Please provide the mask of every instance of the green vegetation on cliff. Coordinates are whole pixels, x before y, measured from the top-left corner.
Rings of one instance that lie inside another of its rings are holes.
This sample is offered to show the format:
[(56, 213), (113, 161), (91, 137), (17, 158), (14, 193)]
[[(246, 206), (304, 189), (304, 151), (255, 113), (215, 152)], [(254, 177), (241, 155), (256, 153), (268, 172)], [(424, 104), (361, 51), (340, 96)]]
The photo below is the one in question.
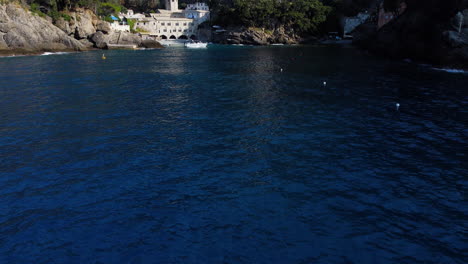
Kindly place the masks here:
[(330, 6), (324, 5), (320, 0), (285, 0), (281, 1), (275, 0), (259, 0), (255, 1), (245, 0), (235, 0), (231, 1), (215, 0), (211, 0), (210, 3), (212, 9), (215, 14), (214, 23), (226, 26), (237, 26), (256, 27), (270, 29), (274, 29), (281, 25), (287, 28), (292, 29), (300, 33), (312, 33), (317, 32), (320, 25), (325, 22), (332, 9)]
[[(318, 31), (320, 26), (326, 21), (328, 16), (332, 13), (333, 7), (324, 1), (318, 0), (258, 0), (254, 1), (250, 0), (208, 0), (206, 1), (210, 6), (214, 19), (214, 23), (220, 24), (226, 26), (239, 26), (263, 28), (272, 30), (281, 26), (298, 33), (314, 33)], [(41, 16), (47, 15), (52, 17), (55, 22), (61, 17), (66, 18), (68, 11), (80, 7), (88, 8), (92, 10), (103, 19), (111, 15), (115, 15), (128, 9), (134, 9), (135, 11), (146, 12), (163, 7), (161, 0), (53, 0), (22, 0), (31, 6), (31, 11)], [(179, 0), (180, 8), (197, 1), (192, 0)], [(342, 1), (340, 0), (330, 0), (333, 1)]]
[(126, 11), (126, 9), (122, 4), (121, 6), (120, 0), (27, 0), (26, 3), (30, 5), (31, 11), (41, 16), (48, 15), (55, 21), (62, 16), (66, 20), (70, 19), (66, 12), (74, 9), (79, 7), (91, 9), (97, 14), (104, 18), (111, 15), (115, 15), (122, 11)]

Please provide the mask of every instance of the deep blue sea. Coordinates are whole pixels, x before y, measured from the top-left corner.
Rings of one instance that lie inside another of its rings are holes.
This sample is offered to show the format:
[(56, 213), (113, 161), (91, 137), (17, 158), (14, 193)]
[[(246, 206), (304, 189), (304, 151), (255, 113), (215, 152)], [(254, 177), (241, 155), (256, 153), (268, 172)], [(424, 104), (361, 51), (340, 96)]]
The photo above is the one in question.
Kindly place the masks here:
[(103, 51), (43, 56), (0, 58), (0, 263), (27, 264), (80, 263), (89, 264), (187, 263), (372, 264), (468, 264), (468, 74), (440, 71), (427, 66), (378, 58), (346, 46), (247, 47), (212, 46), (205, 50), (170, 48), (162, 50), (106, 51), (107, 60), (101, 60)]

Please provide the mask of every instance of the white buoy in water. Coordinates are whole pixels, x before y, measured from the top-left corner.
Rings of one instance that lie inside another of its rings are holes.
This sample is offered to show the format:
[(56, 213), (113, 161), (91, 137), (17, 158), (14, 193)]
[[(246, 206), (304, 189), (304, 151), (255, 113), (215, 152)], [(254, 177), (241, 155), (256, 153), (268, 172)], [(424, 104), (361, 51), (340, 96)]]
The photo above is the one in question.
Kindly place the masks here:
[(327, 84), (326, 80), (325, 82), (324, 80), (323, 85), (326, 86)]
[(399, 111), (400, 105), (399, 103), (396, 103), (396, 110)]
[(283, 69), (281, 67), (280, 71), (283, 72)]

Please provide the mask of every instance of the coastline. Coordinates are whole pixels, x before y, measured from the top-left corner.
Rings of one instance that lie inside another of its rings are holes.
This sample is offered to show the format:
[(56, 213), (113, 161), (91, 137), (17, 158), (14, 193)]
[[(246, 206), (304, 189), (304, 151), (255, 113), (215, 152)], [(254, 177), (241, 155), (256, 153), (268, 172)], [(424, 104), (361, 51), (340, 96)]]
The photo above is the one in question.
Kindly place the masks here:
[[(86, 50), (75, 50), (71, 49), (53, 50), (48, 49), (36, 50), (17, 49), (11, 50), (0, 50), (0, 58), (24, 57), (33, 56), (62, 55), (98, 51), (111, 51), (108, 49), (91, 48)], [(264, 45), (233, 44), (226, 44), (212, 43), (213, 45), (239, 47), (269, 47), (273, 48), (284, 47), (302, 47), (311, 45), (314, 46), (318, 45), (329, 46), (336, 46), (351, 47), (366, 52), (366, 50), (354, 45), (348, 41), (330, 41), (319, 41), (313, 44), (284, 44), (280, 43)], [(430, 70), (454, 74), (468, 74), (468, 68), (459, 67), (451, 65), (442, 65), (425, 63), (408, 59), (403, 59), (404, 62), (424, 67)], [(368, 55), (375, 57), (386, 58), (393, 61), (403, 61), (400, 59), (386, 56), (369, 52)], [(144, 51), (156, 50), (154, 48), (146, 48), (142, 47), (135, 50)], [(122, 50), (132, 50), (130, 49), (119, 49)], [(112, 50), (117, 52), (117, 49)]]
[(0, 50), (0, 57), (9, 57), (30, 56), (34, 56), (41, 55), (45, 53), (78, 53), (82, 52), (99, 50), (100, 49), (92, 48), (94, 49), (80, 50), (67, 49), (55, 50), (45, 49), (39, 50), (19, 49), (4, 50)]

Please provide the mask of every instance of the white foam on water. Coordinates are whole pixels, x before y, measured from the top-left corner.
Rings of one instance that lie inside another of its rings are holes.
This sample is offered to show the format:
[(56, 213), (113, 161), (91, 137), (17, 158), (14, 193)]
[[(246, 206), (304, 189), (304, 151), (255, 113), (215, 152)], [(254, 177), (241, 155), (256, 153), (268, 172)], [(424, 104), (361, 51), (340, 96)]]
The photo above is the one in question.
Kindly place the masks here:
[(468, 74), (468, 71), (462, 70), (463, 69), (458, 69), (442, 68), (433, 68), (435, 67), (431, 68), (438, 71), (442, 71), (450, 73), (463, 74)]
[(0, 58), (5, 58), (20, 57), (24, 57), (28, 55), (17, 55), (13, 54), (13, 55), (4, 56), (0, 56)]
[(39, 56), (43, 56), (56, 55), (58, 55), (70, 54), (70, 52), (44, 52), (44, 53)]
[(63, 55), (73, 53), (71, 52), (45, 52), (41, 54), (15, 54), (7, 56), (0, 56), (0, 58), (4, 58), (19, 57), (36, 56), (41, 56), (58, 55)]

